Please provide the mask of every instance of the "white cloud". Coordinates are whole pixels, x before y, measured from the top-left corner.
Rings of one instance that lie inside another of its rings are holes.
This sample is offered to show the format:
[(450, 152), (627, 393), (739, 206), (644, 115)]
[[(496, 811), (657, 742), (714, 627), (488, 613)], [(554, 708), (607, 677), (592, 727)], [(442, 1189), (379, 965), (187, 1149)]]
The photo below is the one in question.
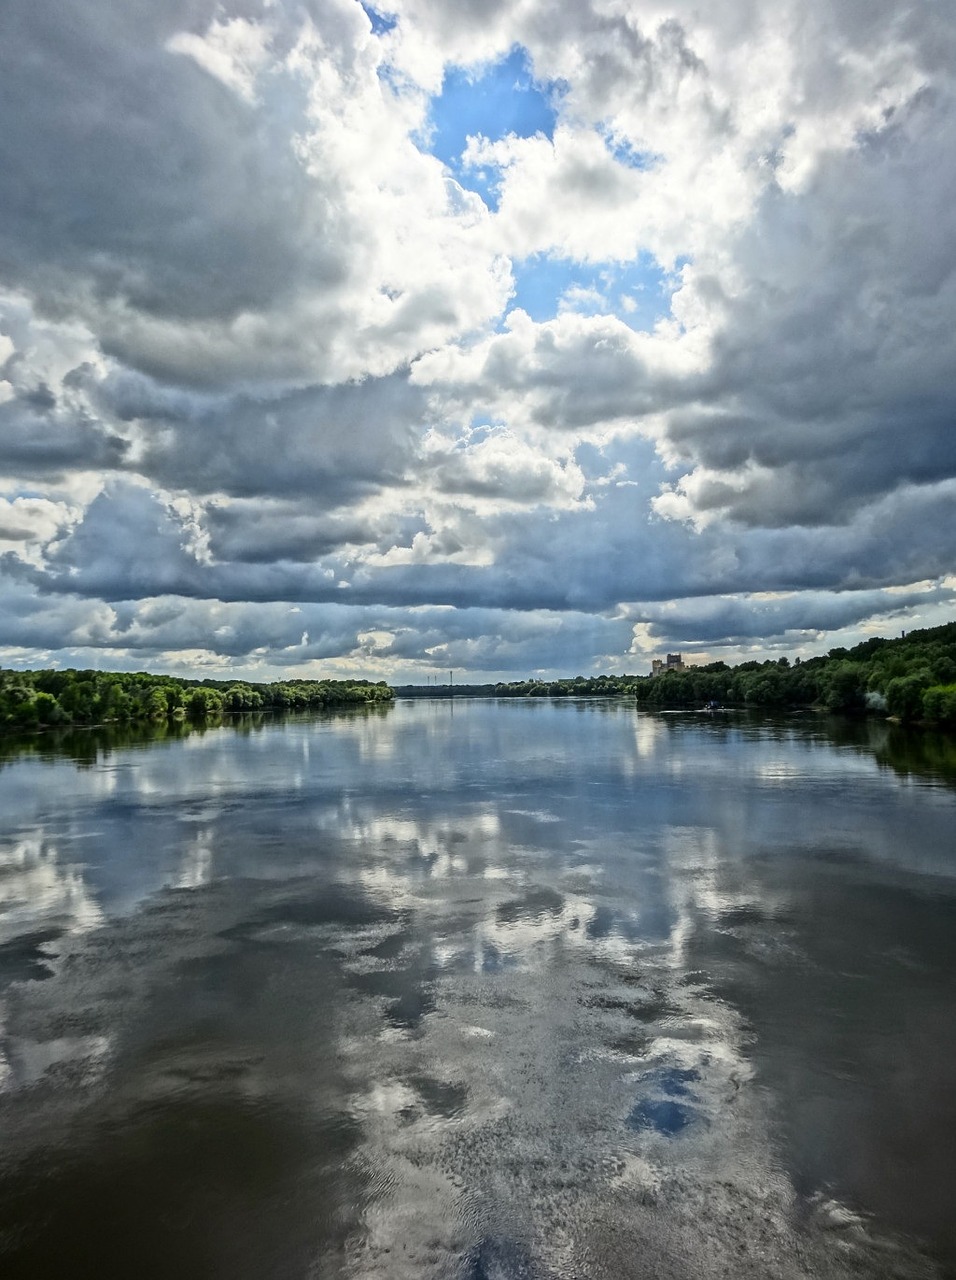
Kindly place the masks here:
[[(953, 567), (956, 184), (956, 29), (940, 6), (834, 6), (821, 0), (717, 5), (592, 0), (557, 8), (540, 0), (393, 0), (394, 29), (376, 36), (358, 0), (173, 0), (124, 6), (76, 0), (71, 34), (50, 17), (52, 0), (11, 0), (0, 16), (0, 77), (22, 107), (0, 133), (0, 550), (14, 607), (0, 642), (23, 652), (167, 653), (169, 662), (369, 663), (381, 674), (430, 662), (525, 674), (537, 646), (554, 670), (625, 655), (637, 625), (648, 642), (710, 645), (835, 634), (894, 617), (887, 590), (914, 616), (948, 607), (942, 586), (931, 607), (912, 584), (940, 582)], [(519, 44), (558, 116), (552, 137), (470, 138), (465, 159), (498, 179), (496, 209), (459, 183), (428, 150), (429, 113), (448, 67), (486, 68)], [(626, 300), (595, 291), (556, 264), (627, 269), (651, 262), (669, 272), (661, 316), (637, 333)], [(538, 322), (514, 304), (514, 279), (530, 254), (555, 270), (554, 316)]]
[(167, 41), (166, 46), (170, 51), (192, 57), (201, 67), (248, 101), (254, 101), (256, 77), (267, 61), (269, 33), (264, 25), (251, 22), (239, 16), (226, 20), (215, 19), (203, 35), (187, 31), (177, 33)]

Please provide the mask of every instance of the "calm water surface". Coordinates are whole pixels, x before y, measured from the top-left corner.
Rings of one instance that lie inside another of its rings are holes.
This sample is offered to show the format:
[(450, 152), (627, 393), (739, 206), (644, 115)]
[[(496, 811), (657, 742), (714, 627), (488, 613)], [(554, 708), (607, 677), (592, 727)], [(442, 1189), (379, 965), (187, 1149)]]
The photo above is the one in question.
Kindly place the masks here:
[(953, 743), (873, 725), (840, 729), (810, 716), (779, 721), (639, 715), (625, 702), (499, 702), (408, 702), (376, 713), (269, 723), (136, 743), (80, 734), (7, 750), (0, 773), (0, 1275), (13, 1278), (482, 1278), (937, 1277), (956, 1273), (956, 797)]

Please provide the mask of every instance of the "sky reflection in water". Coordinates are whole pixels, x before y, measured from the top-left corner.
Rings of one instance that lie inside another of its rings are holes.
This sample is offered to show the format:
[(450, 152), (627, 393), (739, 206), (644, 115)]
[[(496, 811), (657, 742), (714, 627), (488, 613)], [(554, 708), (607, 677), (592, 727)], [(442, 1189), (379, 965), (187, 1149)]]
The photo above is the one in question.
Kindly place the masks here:
[(625, 703), (420, 702), (377, 714), (288, 722), (113, 749), (80, 766), (49, 748), (0, 769), (0, 1122), (0, 1253), (4, 1275), (193, 1276), (933, 1276), (956, 1260), (953, 975), (955, 793), (882, 725), (831, 732), (824, 723), (640, 717)]

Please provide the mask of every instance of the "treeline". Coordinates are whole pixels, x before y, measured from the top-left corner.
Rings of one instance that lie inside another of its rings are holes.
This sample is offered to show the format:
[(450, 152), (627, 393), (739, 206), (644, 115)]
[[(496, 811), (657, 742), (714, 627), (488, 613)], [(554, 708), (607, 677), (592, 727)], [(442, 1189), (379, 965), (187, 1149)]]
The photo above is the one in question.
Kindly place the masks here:
[(457, 696), (486, 697), (576, 697), (614, 696), (633, 693), (641, 677), (628, 675), (603, 675), (599, 677), (585, 677), (579, 676), (552, 681), (530, 679), (526, 681), (476, 684), (462, 683), (456, 684), (395, 686), (395, 694), (400, 697), (447, 698)]
[(768, 708), (818, 705), (838, 714), (856, 714), (870, 711), (896, 717), (904, 722), (923, 721), (956, 725), (956, 622), (938, 627), (915, 631), (895, 639), (873, 638), (849, 649), (835, 648), (826, 655), (792, 663), (785, 657), (764, 662), (750, 661), (731, 667), (721, 661), (639, 680), (634, 693), (639, 705), (651, 708), (705, 707), (708, 703), (737, 704)]
[(391, 701), (394, 692), (384, 682), (323, 680), (319, 681), (294, 680), (267, 684), (212, 680), (194, 681), (143, 672), (129, 673), (71, 669), (24, 671), (0, 669), (0, 730), (24, 730), (60, 726), (189, 719), (199, 721), (243, 712), (299, 710)]
[[(820, 707), (841, 714), (881, 713), (904, 722), (924, 721), (944, 725), (956, 725), (956, 622), (891, 639), (873, 638), (851, 648), (834, 648), (826, 655), (809, 659), (749, 661), (733, 666), (720, 661), (654, 677), (628, 674), (459, 686), (456, 691), (467, 694), (515, 698), (632, 696), (645, 708), (703, 708), (709, 704), (749, 706), (757, 708)], [(448, 686), (434, 689), (419, 687), (399, 691), (415, 695), (448, 696)]]
[(497, 697), (595, 697), (629, 695), (634, 693), (641, 681), (641, 677), (624, 674), (620, 675), (604, 675), (597, 677), (585, 677), (579, 676), (552, 681), (530, 680), (521, 682), (503, 683), (490, 687), (490, 691)]

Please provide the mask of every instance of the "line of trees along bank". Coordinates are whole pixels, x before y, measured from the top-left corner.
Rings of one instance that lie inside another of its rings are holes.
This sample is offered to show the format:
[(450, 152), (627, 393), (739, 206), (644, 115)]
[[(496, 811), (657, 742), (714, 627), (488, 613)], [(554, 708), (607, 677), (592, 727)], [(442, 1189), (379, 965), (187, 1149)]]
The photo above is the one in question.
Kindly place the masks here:
[(822, 706), (835, 713), (860, 714), (868, 711), (895, 716), (905, 722), (922, 721), (956, 726), (956, 622), (934, 628), (914, 631), (895, 639), (873, 638), (849, 649), (835, 648), (826, 655), (805, 660), (750, 661), (732, 667), (720, 662), (640, 680), (634, 692), (639, 705), (650, 709), (703, 706), (710, 702), (743, 704), (757, 707)]
[(177, 719), (206, 720), (233, 713), (315, 709), (391, 701), (394, 691), (383, 682), (295, 680), (268, 684), (227, 681), (192, 681), (143, 672), (127, 673), (69, 669), (18, 671), (0, 668), (0, 728), (7, 730), (28, 730), (47, 727)]
[(531, 679), (527, 681), (474, 684), (464, 683), (437, 685), (414, 685), (396, 686), (395, 695), (401, 697), (444, 698), (459, 696), (477, 697), (594, 697), (632, 694), (641, 677), (629, 675), (603, 675), (598, 677), (579, 676), (552, 681)]
[(641, 708), (700, 708), (712, 703), (770, 709), (817, 706), (842, 714), (874, 713), (895, 716), (903, 722), (925, 721), (956, 726), (956, 622), (893, 639), (873, 638), (850, 649), (834, 648), (827, 655), (804, 660), (747, 661), (732, 667), (719, 661), (657, 676), (607, 675), (593, 678), (579, 677), (554, 681), (536, 680), (463, 687), (461, 691), (500, 697), (566, 697), (633, 696)]

